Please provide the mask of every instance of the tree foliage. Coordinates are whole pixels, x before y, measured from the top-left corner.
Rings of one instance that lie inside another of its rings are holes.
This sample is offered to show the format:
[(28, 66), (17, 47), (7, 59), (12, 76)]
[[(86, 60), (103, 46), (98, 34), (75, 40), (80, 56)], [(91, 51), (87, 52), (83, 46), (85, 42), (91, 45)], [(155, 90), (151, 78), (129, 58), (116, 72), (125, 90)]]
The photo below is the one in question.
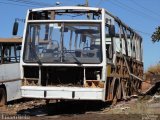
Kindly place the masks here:
[(156, 29), (156, 30), (152, 35), (151, 37), (153, 42), (157, 42), (160, 41), (160, 27), (159, 25)]

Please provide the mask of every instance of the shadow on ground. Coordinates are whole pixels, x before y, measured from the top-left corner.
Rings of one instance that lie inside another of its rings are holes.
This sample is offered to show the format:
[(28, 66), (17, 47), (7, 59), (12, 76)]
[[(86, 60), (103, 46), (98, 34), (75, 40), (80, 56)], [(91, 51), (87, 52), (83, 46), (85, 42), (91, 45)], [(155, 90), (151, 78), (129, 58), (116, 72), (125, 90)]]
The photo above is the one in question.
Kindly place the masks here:
[(83, 114), (87, 112), (94, 112), (101, 111), (105, 108), (110, 106), (111, 105), (110, 103), (106, 103), (99, 101), (100, 102), (94, 101), (65, 101), (61, 102), (58, 102), (46, 104), (38, 106), (36, 106), (33, 108), (24, 109), (17, 112), (17, 114), (33, 116), (44, 116), (48, 115), (46, 116), (55, 115), (63, 115), (68, 114), (66, 115), (73, 114)]

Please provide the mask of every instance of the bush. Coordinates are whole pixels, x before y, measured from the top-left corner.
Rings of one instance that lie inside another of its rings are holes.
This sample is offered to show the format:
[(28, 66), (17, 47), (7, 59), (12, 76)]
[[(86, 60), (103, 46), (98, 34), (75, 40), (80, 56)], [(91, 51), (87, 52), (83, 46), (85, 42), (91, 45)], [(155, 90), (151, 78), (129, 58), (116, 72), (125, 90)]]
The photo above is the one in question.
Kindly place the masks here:
[(145, 71), (145, 75), (147, 80), (151, 80), (151, 77), (152, 79), (154, 75), (160, 75), (160, 63), (149, 67), (147, 71), (146, 73)]

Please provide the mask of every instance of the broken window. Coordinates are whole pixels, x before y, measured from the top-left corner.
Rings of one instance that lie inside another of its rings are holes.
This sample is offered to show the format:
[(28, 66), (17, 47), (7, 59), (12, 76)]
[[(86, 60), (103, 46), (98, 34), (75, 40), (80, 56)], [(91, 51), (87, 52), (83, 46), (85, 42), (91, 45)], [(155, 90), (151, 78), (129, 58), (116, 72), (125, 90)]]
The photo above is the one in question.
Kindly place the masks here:
[(101, 24), (99, 23), (62, 23), (58, 22), (60, 23), (32, 23), (28, 25), (28, 27), (26, 37), (24, 59), (25, 62), (35, 62), (40, 61), (46, 63), (96, 63), (100, 63), (102, 54), (101, 51)]

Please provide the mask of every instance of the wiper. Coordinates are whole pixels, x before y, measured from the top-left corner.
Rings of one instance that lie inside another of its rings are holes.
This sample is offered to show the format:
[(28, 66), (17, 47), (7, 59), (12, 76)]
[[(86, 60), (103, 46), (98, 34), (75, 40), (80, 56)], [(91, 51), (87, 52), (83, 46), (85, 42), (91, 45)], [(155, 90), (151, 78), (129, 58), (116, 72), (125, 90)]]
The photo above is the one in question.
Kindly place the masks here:
[(82, 64), (73, 54), (69, 52), (76, 61), (75, 63), (81, 65)]
[(35, 60), (41, 67), (42, 63), (37, 54), (36, 55), (37, 60)]

